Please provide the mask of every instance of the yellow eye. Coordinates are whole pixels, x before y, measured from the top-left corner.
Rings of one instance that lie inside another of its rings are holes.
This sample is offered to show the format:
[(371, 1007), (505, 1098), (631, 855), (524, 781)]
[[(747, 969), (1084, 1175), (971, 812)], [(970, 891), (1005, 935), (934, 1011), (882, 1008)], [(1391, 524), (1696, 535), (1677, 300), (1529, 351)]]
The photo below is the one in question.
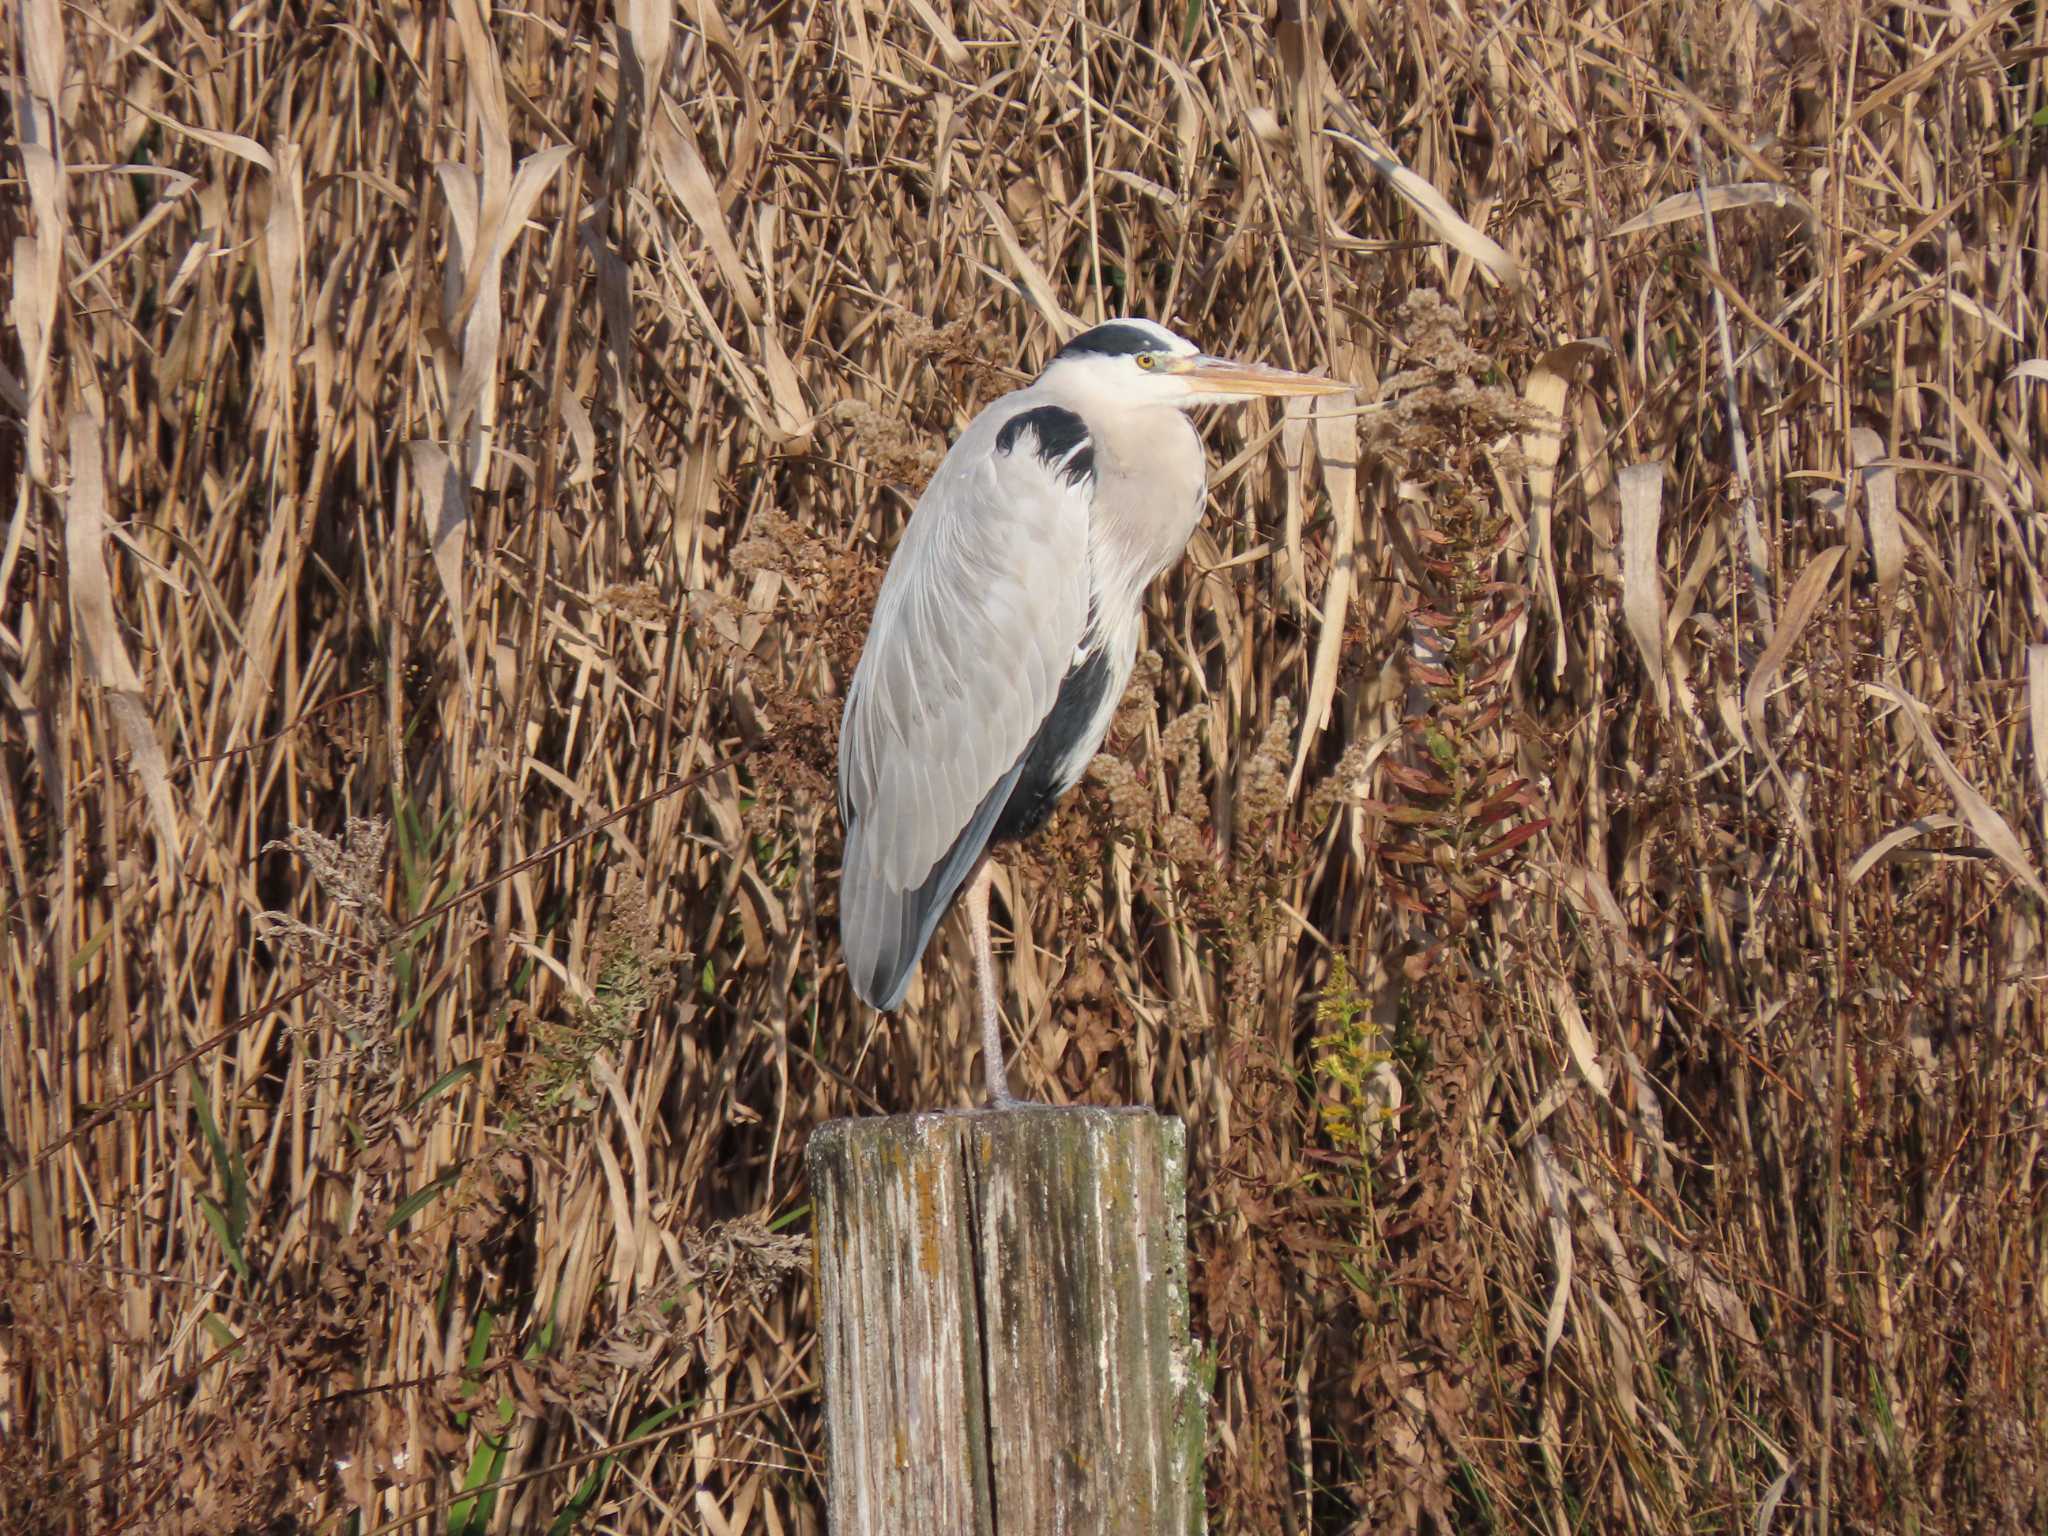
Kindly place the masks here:
[(1157, 365), (1154, 354), (1139, 353), (1136, 358), (1137, 365), (1141, 370), (1150, 371)]

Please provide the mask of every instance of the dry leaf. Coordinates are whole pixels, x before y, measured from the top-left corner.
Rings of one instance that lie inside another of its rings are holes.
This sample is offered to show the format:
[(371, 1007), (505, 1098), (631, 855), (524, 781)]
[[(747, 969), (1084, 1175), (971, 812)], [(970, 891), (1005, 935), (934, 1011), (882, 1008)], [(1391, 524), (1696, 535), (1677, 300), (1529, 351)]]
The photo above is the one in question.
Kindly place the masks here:
[(1718, 213), (1739, 208), (1764, 207), (1790, 210), (1798, 214), (1809, 229), (1817, 227), (1813, 209), (1786, 186), (1770, 182), (1746, 182), (1689, 190), (1667, 196), (1642, 213), (1607, 232), (1605, 238), (1613, 238), (1680, 221), (1702, 218), (1706, 212)]
[(1555, 571), (1553, 544), (1555, 471), (1561, 456), (1565, 411), (1572, 380), (1584, 365), (1611, 350), (1603, 339), (1570, 341), (1546, 353), (1532, 369), (1523, 391), (1526, 401), (1542, 414), (1539, 425), (1521, 435), (1530, 501), (1529, 559), (1534, 570), (1536, 591), (1553, 619), (1552, 680), (1561, 676), (1567, 660), (1567, 630)]
[(667, 103), (654, 120), (651, 139), (655, 169), (672, 196), (679, 202), (709, 247), (718, 271), (748, 320), (758, 324), (763, 317), (763, 306), (743, 263), (707, 169), (690, 132), (674, 121), (675, 105)]
[(1948, 829), (1963, 825), (1958, 818), (1947, 815), (1934, 815), (1917, 819), (1893, 830), (1859, 855), (1846, 874), (1845, 883), (1854, 885), (1891, 852), (1916, 838), (1934, 831)]
[(1603, 1102), (1611, 1102), (1606, 1070), (1599, 1063), (1597, 1048), (1575, 996), (1569, 987), (1559, 980), (1553, 979), (1550, 986), (1552, 1001), (1565, 1035), (1568, 1051), (1578, 1072)]
[(1843, 546), (1832, 547), (1815, 556), (1800, 572), (1789, 595), (1780, 622), (1753, 671), (1743, 694), (1743, 712), (1754, 740), (1767, 756), (1771, 755), (1764, 722), (1764, 704), (1773, 681), (1802, 634), (1844, 553)]
[(1975, 835), (2038, 900), (2048, 903), (2048, 887), (2044, 885), (2008, 822), (1957, 770), (1927, 724), (1925, 707), (1902, 688), (1889, 684), (1865, 685), (1868, 692), (1894, 701), (1905, 715), (1924, 753), (1949, 789)]
[[(116, 168), (121, 175), (160, 177), (166, 183), (147, 213), (113, 245), (79, 273), (76, 281), (83, 284), (129, 255), (161, 222), (184, 211), (182, 206), (185, 195), (201, 185), (196, 177), (164, 167), (130, 164)], [(174, 299), (180, 282), (174, 276), (170, 295)]]
[(459, 338), (459, 370), (445, 425), (450, 438), (463, 443), (466, 472), (471, 484), (481, 488), (487, 468), (487, 432), (495, 422), (495, 385), (502, 334), (501, 280), (504, 260), (539, 196), (573, 151), (570, 145), (557, 145), (538, 151), (524, 159), (495, 203), (491, 201), (489, 169), (482, 176), (454, 162), (437, 162), (435, 169), (442, 183), (453, 229), (443, 281), (443, 322)]
[(565, 483), (570, 487), (585, 484), (594, 479), (598, 465), (598, 446), (595, 431), (588, 412), (573, 392), (565, 390), (557, 398), (557, 403), (576, 449), (577, 461)]
[(1658, 541), (1664, 466), (1660, 461), (1626, 466), (1620, 472), (1618, 485), (1623, 563), (1623, 609), (1628, 626), (1652, 680), (1654, 692), (1663, 708), (1666, 692), (1664, 604), (1658, 558)]
[[(300, 178), (301, 155), (298, 146), (280, 142), (274, 157), (270, 183), (271, 203), (262, 241), (263, 259), (257, 268), (264, 315), (264, 354), (261, 377), (278, 402), (289, 402), (293, 391), (293, 360), (297, 353), (298, 297), (303, 285), (300, 260), (302, 247), (303, 193)], [(289, 419), (281, 413), (276, 419)]]
[(468, 517), (467, 489), (462, 475), (441, 446), (430, 442), (413, 442), (408, 444), (434, 566), (450, 610), (450, 644), (466, 696), (474, 697), (467, 654), (462, 557)]
[(455, 0), (453, 7), (462, 49), (468, 99), (476, 118), (477, 142), (472, 156), (479, 164), (476, 223), (480, 238), (467, 252), (466, 270), (454, 311), (458, 317), (465, 315), (479, 293), (487, 271), (491, 235), (498, 225), (511, 185), (510, 118), (500, 61), (489, 27), (483, 0)]
[(671, 0), (626, 0), (625, 4), (615, 9), (615, 15), (638, 76), (640, 120), (638, 126), (643, 136), (649, 131), (657, 102), (662, 99), (661, 85), (667, 75), (674, 25), (674, 8)]
[(993, 196), (985, 191), (975, 194), (988, 217), (1006, 257), (1044, 319), (1061, 341), (1069, 339), (1083, 328), (1082, 322), (1066, 310), (1058, 301), (1053, 286), (1042, 268), (1024, 249), (1009, 219)]
[(130, 753), (132, 766), (143, 784), (161, 845), (160, 853), (174, 866), (182, 852), (164, 753), (143, 699), (142, 683), (128, 655), (115, 610), (104, 545), (111, 531), (100, 424), (87, 412), (77, 412), (70, 420), (70, 461), (72, 481), (65, 508), (66, 569), (75, 642), (82, 651), (86, 671), (106, 690), (109, 706)]
[(1306, 617), (1309, 607), (1304, 584), (1305, 565), (1302, 538), (1308, 497), (1306, 467), (1311, 433), (1312, 397), (1296, 396), (1282, 400), (1281, 447), (1285, 493), (1281, 560), (1277, 563), (1281, 593), (1300, 616)]
[(2044, 822), (2048, 822), (2048, 645), (2030, 644), (2027, 651), (2029, 728), (2032, 741), (2035, 778), (2044, 798)]
[(1944, 289), (1944, 296), (1950, 305), (2018, 345), (2024, 340), (2020, 332), (1971, 296), (1951, 286)]
[(1799, 573), (1788, 596), (1777, 627), (1749, 679), (1743, 698), (1743, 714), (1749, 726), (1750, 737), (1783, 792), (1785, 806), (1808, 854), (1812, 854), (1810, 825), (1790, 779), (1786, 776), (1765, 724), (1764, 707), (1772, 684), (1818, 606), (1845, 551), (1843, 546), (1835, 546), (1814, 557)]
[(1328, 723), (1334, 697), (1343, 636), (1351, 599), (1354, 553), (1360, 509), (1357, 487), (1358, 419), (1335, 397), (1318, 397), (1314, 402), (1314, 433), (1334, 521), (1334, 536), (1306, 708), (1286, 792), (1290, 800), (1297, 794), (1313, 740)]
[(63, 81), (63, 34), (56, 0), (30, 0), (20, 13), (22, 47), (28, 71), (27, 89), (10, 79), (11, 117), (34, 218), (34, 234), (14, 241), (14, 274), (9, 308), (23, 349), (27, 458), (31, 479), (46, 485), (50, 479), (47, 418), (40, 406), (47, 377), (62, 281), (63, 251), (66, 232), (66, 191), (58, 129), (57, 108)]
[(29, 91), (53, 110), (61, 97), (64, 84), (64, 39), (59, 0), (24, 0), (19, 16), (22, 61), (26, 67)]
[(1519, 263), (1497, 243), (1467, 222), (1431, 183), (1404, 165), (1372, 128), (1347, 108), (1345, 114), (1356, 133), (1347, 133), (1333, 129), (1323, 130), (1330, 136), (1360, 152), (1374, 172), (1419, 213), (1446, 243), (1470, 260), (1494, 282), (1512, 294), (1525, 294), (1528, 283)]
[(942, 56), (949, 67), (956, 69), (964, 68), (969, 60), (968, 51), (947, 21), (927, 0), (908, 0), (910, 7), (938, 44)]
[(1574, 1252), (1566, 1189), (1569, 1176), (1563, 1173), (1547, 1137), (1539, 1133), (1530, 1140), (1532, 1178), (1549, 1234), (1555, 1280), (1546, 1312), (1543, 1342), (1543, 1365), (1547, 1372), (1553, 1350), (1563, 1335), (1571, 1286)]
[(1873, 562), (1876, 571), (1886, 654), (1892, 654), (1897, 642), (1897, 616), (1894, 603), (1904, 564), (1905, 548), (1898, 507), (1896, 471), (1878, 461), (1884, 456), (1884, 440), (1869, 427), (1854, 427), (1850, 434), (1852, 451), (1862, 482), (1861, 505), (1869, 535)]
[(179, 121), (159, 113), (143, 109), (149, 119), (169, 131), (210, 145), (256, 166), (265, 172), (274, 175), (278, 169), (270, 151), (253, 139), (241, 134), (209, 129)]

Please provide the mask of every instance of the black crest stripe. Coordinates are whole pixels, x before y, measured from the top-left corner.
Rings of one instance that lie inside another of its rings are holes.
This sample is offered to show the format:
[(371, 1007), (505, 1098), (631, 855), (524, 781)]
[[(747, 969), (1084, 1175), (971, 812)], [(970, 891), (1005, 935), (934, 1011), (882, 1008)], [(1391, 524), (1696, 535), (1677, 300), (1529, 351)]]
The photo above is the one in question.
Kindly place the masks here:
[(1158, 333), (1132, 324), (1112, 322), (1094, 327), (1070, 340), (1057, 354), (1058, 359), (1088, 354), (1116, 356), (1171, 350)]

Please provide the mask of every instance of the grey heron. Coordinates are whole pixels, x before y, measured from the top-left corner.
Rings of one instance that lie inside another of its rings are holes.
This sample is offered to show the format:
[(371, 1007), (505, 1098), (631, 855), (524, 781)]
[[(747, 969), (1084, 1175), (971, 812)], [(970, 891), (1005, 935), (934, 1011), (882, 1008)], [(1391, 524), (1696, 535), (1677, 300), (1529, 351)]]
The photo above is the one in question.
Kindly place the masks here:
[(1182, 553), (1200, 518), (1206, 493), (1206, 458), (1187, 411), (1262, 397), (1343, 393), (1350, 387), (1329, 379), (1205, 355), (1190, 341), (1148, 320), (1122, 319), (1095, 326), (1065, 344), (1034, 382), (989, 404), (959, 436), (921, 496), (887, 570), (844, 706), (839, 753), (839, 804), (846, 832), (839, 912), (844, 956), (856, 995), (884, 1012), (898, 1007), (930, 938), (957, 893), (971, 925), (987, 1090), (994, 1106), (1010, 1106), (988, 921), (991, 846), (1038, 831), (1099, 748), (1134, 667), (1144, 589)]

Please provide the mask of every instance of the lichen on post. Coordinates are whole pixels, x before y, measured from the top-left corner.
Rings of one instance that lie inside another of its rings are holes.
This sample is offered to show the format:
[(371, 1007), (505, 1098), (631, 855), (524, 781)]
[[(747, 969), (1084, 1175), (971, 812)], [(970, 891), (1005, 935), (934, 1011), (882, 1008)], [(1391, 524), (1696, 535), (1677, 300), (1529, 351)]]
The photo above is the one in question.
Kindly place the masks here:
[(1146, 1110), (1031, 1107), (1000, 1112), (954, 1112), (831, 1122), (814, 1133), (807, 1154), (815, 1202), (820, 1358), (826, 1401), (830, 1526), (836, 1536), (929, 1530), (992, 1536), (1183, 1535), (1203, 1529), (1200, 1460), (1207, 1400), (1189, 1354), (1185, 1224), (1185, 1128)]

